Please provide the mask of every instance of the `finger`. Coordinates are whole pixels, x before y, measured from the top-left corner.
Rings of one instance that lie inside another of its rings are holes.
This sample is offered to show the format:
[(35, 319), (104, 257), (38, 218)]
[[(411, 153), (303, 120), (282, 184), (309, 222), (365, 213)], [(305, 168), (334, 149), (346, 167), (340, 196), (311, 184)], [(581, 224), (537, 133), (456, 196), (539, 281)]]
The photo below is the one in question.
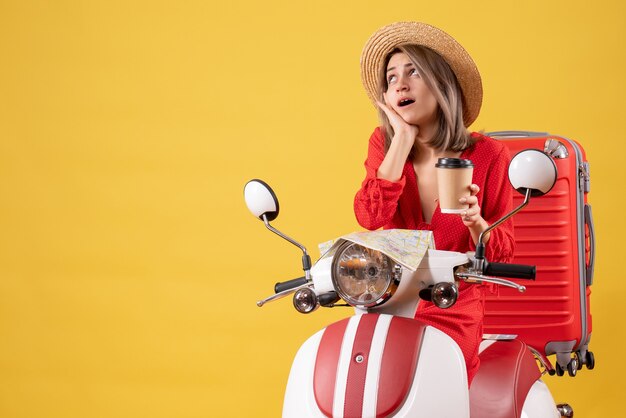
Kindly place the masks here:
[(388, 100), (387, 99), (386, 93), (383, 93), (383, 102), (378, 102), (380, 107), (380, 105), (382, 105), (382, 109), (386, 111), (388, 117), (401, 119), (400, 115), (396, 112), (394, 108), (390, 105)]
[(479, 186), (475, 184), (471, 184), (470, 187), (470, 191), (472, 196), (475, 196), (480, 190)]
[(461, 217), (465, 219), (473, 219), (471, 220), (477, 219), (480, 215), (480, 208), (476, 207), (472, 207), (461, 213)]
[(390, 117), (395, 116), (399, 116), (392, 107), (388, 105), (386, 100), (385, 98), (384, 102), (378, 101), (376, 101), (377, 105)]
[(478, 200), (476, 196), (470, 195), (472, 196), (468, 196), (460, 198), (459, 201), (460, 203), (467, 204), (471, 206), (476, 205), (478, 204)]
[(386, 92), (384, 92), (382, 96), (382, 102), (377, 101), (377, 104), (378, 102), (380, 107), (381, 103), (383, 107), (389, 109), (387, 110), (391, 110), (390, 105), (389, 107), (388, 102)]
[(462, 212), (461, 216), (465, 219), (472, 218), (475, 214), (471, 211), (470, 210)]
[(480, 213), (480, 209), (475, 206), (467, 210), (467, 215), (473, 218), (478, 216)]
[(394, 117), (394, 111), (388, 107), (383, 103), (379, 101), (376, 101), (377, 104), (383, 111), (387, 116), (390, 119)]

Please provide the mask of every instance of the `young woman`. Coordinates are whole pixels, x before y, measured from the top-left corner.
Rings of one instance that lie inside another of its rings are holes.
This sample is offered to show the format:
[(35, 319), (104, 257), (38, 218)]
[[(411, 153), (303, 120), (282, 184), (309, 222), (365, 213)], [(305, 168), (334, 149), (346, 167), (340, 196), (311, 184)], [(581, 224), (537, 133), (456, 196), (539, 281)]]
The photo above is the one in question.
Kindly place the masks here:
[[(366, 229), (393, 228), (433, 230), (436, 249), (465, 252), (474, 250), (479, 234), (495, 221), (511, 210), (511, 188), (507, 179), (507, 169), (510, 157), (505, 146), (482, 134), (468, 132), (467, 128), (478, 116), (482, 100), (482, 85), (480, 75), (472, 59), (462, 46), (446, 33), (429, 25), (415, 22), (399, 22), (380, 28), (367, 42), (361, 57), (362, 80), (369, 97), (378, 107), (381, 126), (376, 128), (370, 138), (367, 158), (365, 162), (366, 176), (353, 202), (357, 221)], [(458, 343), (465, 356), (469, 384), (479, 367), (478, 348), (482, 335), (483, 307), (487, 286), (461, 284), (458, 301), (453, 307), (443, 310), (428, 302), (421, 302), (415, 317), (444, 331)], [(442, 214), (439, 208), (435, 164), (440, 157), (457, 157), (471, 160), (475, 166), (469, 196), (461, 200), (470, 206), (460, 215)], [(487, 260), (510, 263), (513, 253), (513, 227), (510, 220), (483, 238), (487, 244)]]

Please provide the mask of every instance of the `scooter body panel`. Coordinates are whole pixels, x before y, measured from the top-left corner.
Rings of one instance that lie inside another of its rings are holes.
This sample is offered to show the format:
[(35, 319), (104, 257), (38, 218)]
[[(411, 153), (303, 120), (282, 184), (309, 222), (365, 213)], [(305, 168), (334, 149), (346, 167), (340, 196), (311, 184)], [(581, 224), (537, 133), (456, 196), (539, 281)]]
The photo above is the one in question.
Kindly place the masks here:
[(315, 366), (315, 361), (318, 349), (324, 330), (322, 329), (305, 341), (296, 354), (290, 373), (288, 380), (283, 407), (282, 417), (323, 418), (325, 416), (317, 405), (313, 388), (313, 382)]
[(535, 359), (525, 343), (516, 339), (504, 339), (500, 340), (486, 340), (481, 343), (479, 356), (480, 360), (480, 367), (469, 391), (470, 395), (471, 413), (472, 418), (520, 418), (524, 416), (531, 418), (552, 418), (557, 411), (556, 406), (546, 386), (540, 380), (541, 374)]
[[(386, 315), (367, 314), (354, 316), (347, 320), (344, 332), (331, 334), (331, 342), (324, 335), (334, 324), (310, 337), (298, 351), (291, 370), (284, 402), (283, 417), (372, 417), (383, 416), (406, 417), (450, 417), (469, 418), (469, 396), (467, 388), (467, 379), (463, 356), (457, 344), (443, 332), (414, 320)], [(359, 336), (363, 336), (363, 328), (370, 325), (377, 316), (370, 346), (367, 350), (359, 348)], [(416, 347), (409, 347), (406, 339), (401, 338), (413, 326), (421, 336)], [(415, 362), (411, 369), (393, 359), (402, 357), (400, 352), (410, 353), (415, 348)], [(324, 363), (318, 356), (328, 356), (327, 344), (333, 344), (340, 349), (336, 360)], [(325, 376), (325, 382), (316, 382), (316, 373)], [(366, 369), (359, 372), (358, 356)], [(330, 402), (324, 390), (332, 392)], [(329, 380), (328, 376), (334, 376), (334, 386)], [(360, 320), (365, 316), (370, 316), (365, 320)], [(333, 386), (324, 388), (324, 384)]]
[(557, 409), (556, 410), (555, 402), (546, 384), (542, 380), (537, 380), (530, 390), (525, 401), (520, 418), (560, 418), (561, 416)]

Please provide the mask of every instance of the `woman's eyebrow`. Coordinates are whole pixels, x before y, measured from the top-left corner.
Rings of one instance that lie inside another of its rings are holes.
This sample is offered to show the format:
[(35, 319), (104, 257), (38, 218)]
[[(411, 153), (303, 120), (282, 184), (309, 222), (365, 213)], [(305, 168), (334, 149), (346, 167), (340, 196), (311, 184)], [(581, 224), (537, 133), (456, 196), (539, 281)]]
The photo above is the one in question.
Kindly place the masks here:
[[(415, 65), (412, 63), (408, 63), (404, 65), (405, 68), (410, 67)], [(395, 70), (395, 67), (391, 67), (387, 69), (387, 73), (391, 71)]]

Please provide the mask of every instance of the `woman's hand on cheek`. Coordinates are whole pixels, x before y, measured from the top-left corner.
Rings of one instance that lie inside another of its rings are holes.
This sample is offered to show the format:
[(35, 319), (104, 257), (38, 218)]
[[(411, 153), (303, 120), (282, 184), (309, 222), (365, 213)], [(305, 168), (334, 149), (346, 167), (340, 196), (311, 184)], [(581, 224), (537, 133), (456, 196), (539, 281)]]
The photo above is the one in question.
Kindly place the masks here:
[(413, 141), (417, 137), (419, 130), (418, 126), (407, 123), (388, 103), (386, 92), (382, 95), (386, 103), (382, 103), (378, 101), (376, 103), (383, 111), (386, 115), (394, 131), (394, 134), (408, 134)]
[(392, 107), (387, 99), (387, 95), (383, 94), (384, 103), (377, 101), (376, 103), (385, 114), (393, 131), (393, 135), (391, 139), (391, 143), (377, 172), (377, 177), (383, 179), (393, 182), (399, 181), (403, 174), (403, 169), (409, 155), (415, 144), (419, 131), (418, 127), (407, 123)]

